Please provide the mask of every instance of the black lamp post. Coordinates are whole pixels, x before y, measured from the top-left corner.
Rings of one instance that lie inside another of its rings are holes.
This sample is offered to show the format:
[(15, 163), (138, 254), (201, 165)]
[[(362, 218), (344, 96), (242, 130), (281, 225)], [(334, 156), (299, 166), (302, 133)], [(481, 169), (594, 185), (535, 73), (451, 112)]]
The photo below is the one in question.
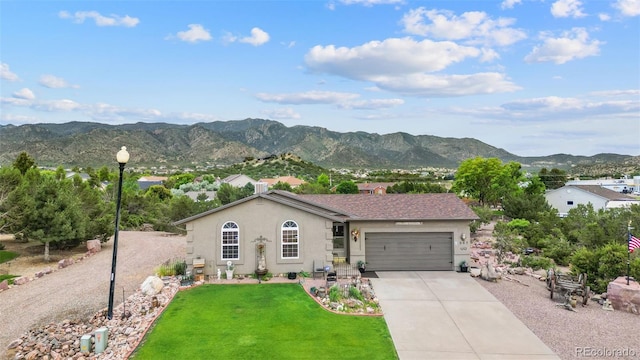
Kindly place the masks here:
[(123, 146), (116, 156), (117, 161), (119, 164), (119, 180), (116, 210), (115, 227), (112, 262), (110, 282), (109, 300), (107, 318), (111, 321), (113, 314), (113, 307), (115, 283), (116, 263), (117, 255), (118, 237), (120, 214), (120, 210), (122, 190), (123, 174), (124, 168), (129, 159), (129, 154), (126, 150), (126, 147)]

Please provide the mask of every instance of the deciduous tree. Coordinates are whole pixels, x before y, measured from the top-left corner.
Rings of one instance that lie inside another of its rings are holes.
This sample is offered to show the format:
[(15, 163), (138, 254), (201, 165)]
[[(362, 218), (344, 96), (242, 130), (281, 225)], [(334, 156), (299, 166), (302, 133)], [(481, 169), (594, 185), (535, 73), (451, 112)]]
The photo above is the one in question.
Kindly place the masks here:
[(486, 159), (479, 157), (463, 161), (456, 172), (455, 179), (452, 189), (461, 195), (479, 200), (480, 205), (494, 205), (499, 204), (506, 195), (522, 191), (519, 186), (523, 178), (520, 168), (520, 164), (513, 162), (503, 165), (500, 159), (494, 158)]
[(352, 181), (342, 181), (336, 188), (336, 193), (347, 194), (358, 194), (358, 188), (356, 184)]

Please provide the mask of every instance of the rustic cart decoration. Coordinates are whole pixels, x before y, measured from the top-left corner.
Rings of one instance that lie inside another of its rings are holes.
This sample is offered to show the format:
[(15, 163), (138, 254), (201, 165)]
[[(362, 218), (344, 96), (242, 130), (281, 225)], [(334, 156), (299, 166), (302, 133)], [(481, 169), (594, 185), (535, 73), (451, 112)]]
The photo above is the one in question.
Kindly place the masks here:
[(586, 306), (588, 302), (590, 291), (590, 287), (586, 285), (587, 276), (586, 273), (582, 273), (576, 276), (558, 273), (552, 269), (547, 270), (547, 288), (550, 292), (550, 298), (553, 299), (555, 294), (565, 297), (565, 303), (558, 305), (573, 309), (577, 303), (576, 297), (582, 297), (582, 306)]

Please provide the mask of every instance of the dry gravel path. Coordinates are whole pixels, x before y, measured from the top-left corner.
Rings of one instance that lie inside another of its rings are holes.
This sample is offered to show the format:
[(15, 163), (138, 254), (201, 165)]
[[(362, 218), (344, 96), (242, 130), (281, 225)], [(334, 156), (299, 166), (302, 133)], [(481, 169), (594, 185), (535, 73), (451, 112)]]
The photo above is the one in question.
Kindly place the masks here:
[[(575, 313), (555, 305), (564, 302), (556, 297), (551, 301), (545, 282), (526, 275), (509, 275), (529, 285), (528, 287), (517, 283), (504, 280), (495, 283), (477, 279), (479, 283), (489, 291), (500, 301), (562, 359), (640, 359), (640, 316), (618, 311), (606, 311), (596, 302), (590, 301), (586, 307), (577, 306)], [(616, 356), (612, 351), (622, 351), (626, 349), (628, 356)], [(604, 356), (585, 356), (595, 352)], [(604, 350), (611, 351), (607, 357)]]
[[(4, 354), (8, 344), (29, 329), (53, 322), (59, 322), (65, 319), (86, 319), (108, 305), (113, 239), (104, 244), (100, 252), (84, 260), (25, 284), (0, 292), (0, 354)], [(175, 258), (185, 258), (186, 237), (159, 232), (120, 231), (119, 235), (114, 302), (114, 307), (122, 302), (124, 288), (124, 298), (129, 297), (137, 289), (147, 276), (154, 274), (157, 267), (165, 261)], [(58, 264), (51, 264), (53, 269)]]

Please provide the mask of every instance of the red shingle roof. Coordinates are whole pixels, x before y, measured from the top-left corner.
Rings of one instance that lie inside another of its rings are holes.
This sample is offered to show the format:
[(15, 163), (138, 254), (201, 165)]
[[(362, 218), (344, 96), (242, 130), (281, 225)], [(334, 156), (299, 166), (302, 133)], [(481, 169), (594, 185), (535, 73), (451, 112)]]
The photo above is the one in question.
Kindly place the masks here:
[(444, 219), (448, 220), (455, 219), (473, 220), (478, 218), (476, 214), (460, 199), (454, 193), (437, 193), (433, 194), (397, 194), (375, 195), (349, 194), (297, 195), (303, 200), (327, 206), (334, 209), (339, 209), (350, 215), (351, 219), (392, 220), (429, 220)]

